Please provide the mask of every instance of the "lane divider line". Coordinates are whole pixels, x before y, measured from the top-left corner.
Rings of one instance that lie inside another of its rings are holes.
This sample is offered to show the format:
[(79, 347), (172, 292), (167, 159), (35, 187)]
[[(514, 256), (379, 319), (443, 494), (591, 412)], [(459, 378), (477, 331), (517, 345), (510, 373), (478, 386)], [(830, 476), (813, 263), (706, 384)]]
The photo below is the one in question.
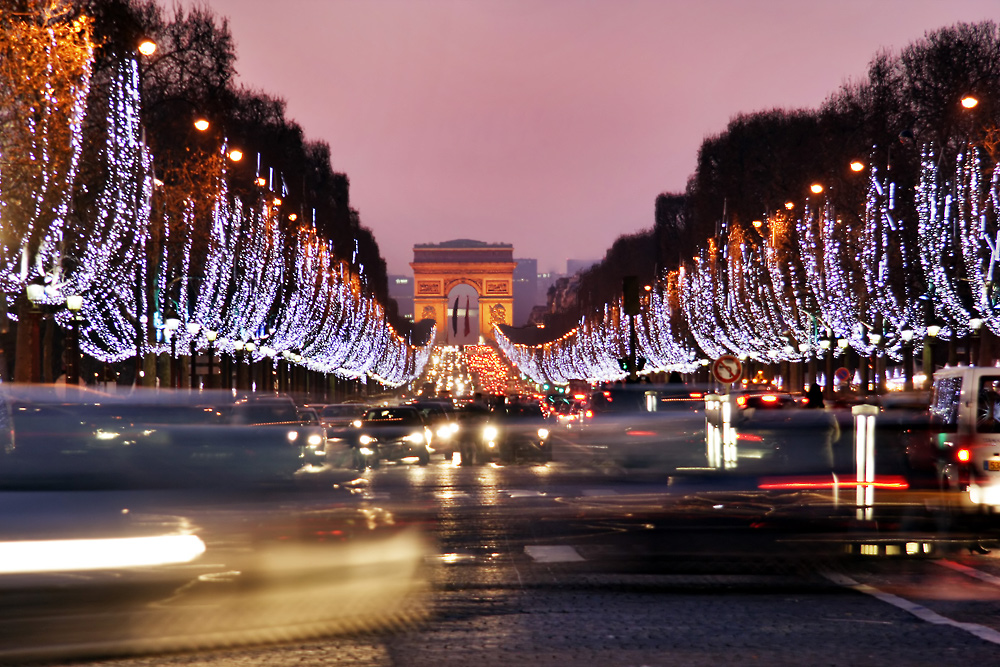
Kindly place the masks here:
[(1000, 586), (1000, 577), (986, 573), (974, 568), (953, 561), (945, 560), (933, 561), (939, 565), (948, 568), (965, 575), (991, 584), (996, 586)]
[(950, 626), (964, 631), (985, 641), (1000, 645), (1000, 632), (988, 627), (973, 623), (959, 622), (939, 614), (924, 606), (895, 595), (887, 593), (869, 585), (860, 583), (844, 575), (837, 573), (824, 573), (825, 578), (838, 585), (866, 594), (909, 613), (926, 622), (938, 625)]
[(580, 562), (586, 560), (571, 546), (562, 546), (554, 545), (550, 546), (534, 545), (524, 546), (525, 553), (537, 562), (549, 563), (568, 562)]

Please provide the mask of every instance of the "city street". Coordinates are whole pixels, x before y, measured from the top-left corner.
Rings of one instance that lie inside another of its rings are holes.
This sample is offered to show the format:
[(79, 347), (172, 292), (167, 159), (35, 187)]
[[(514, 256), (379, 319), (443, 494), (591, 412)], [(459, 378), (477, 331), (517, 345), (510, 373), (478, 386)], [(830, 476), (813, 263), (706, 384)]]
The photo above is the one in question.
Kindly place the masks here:
[(852, 664), (867, 660), (933, 664), (991, 660), (1000, 640), (1000, 552), (973, 555), (967, 547), (978, 537), (990, 545), (991, 535), (967, 532), (983, 525), (943, 521), (931, 511), (936, 493), (911, 491), (881, 496), (877, 521), (854, 521), (852, 507), (833, 508), (829, 492), (761, 492), (747, 488), (749, 478), (715, 479), (612, 470), (562, 438), (551, 464), (455, 466), (437, 458), (427, 468), (409, 464), (384, 465), (351, 481), (347, 470), (330, 473), (337, 481), (334, 497), (349, 487), (362, 504), (388, 508), (400, 524), (419, 525), (434, 544), (428, 562), (429, 589), (412, 616), (397, 618), (376, 630), (260, 648), (94, 662), (100, 665), (281, 665), (304, 664), (359, 665), (501, 665), (516, 661), (532, 664), (707, 665), (727, 661), (739, 664)]

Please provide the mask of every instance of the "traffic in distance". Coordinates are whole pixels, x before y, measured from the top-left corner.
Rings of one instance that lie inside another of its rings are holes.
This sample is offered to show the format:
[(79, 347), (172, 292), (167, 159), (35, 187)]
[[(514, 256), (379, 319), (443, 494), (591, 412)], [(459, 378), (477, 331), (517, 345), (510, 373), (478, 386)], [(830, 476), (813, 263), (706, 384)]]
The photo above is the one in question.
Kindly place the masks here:
[[(958, 366), (937, 371), (930, 391), (863, 397), (843, 391), (832, 397), (740, 382), (733, 368), (722, 369), (734, 383), (695, 384), (675, 375), (662, 383), (575, 384), (554, 390), (523, 384), (510, 367), (498, 375), (471, 368), (461, 347), (440, 347), (419, 382), (394, 392), (322, 404), (294, 396), (201, 391), (107, 393), (61, 386), (0, 386), (0, 502), (6, 503), (0, 549), (0, 583), (7, 602), (0, 605), (0, 660), (63, 659), (210, 649), (413, 627), (434, 621), (429, 610), (455, 570), (440, 570), (465, 558), (494, 558), (513, 542), (518, 556), (556, 553), (537, 544), (554, 536), (592, 542), (594, 524), (615, 526), (602, 540), (622, 540), (652, 560), (604, 558), (606, 568), (669, 568), (729, 571), (755, 558), (790, 558), (806, 568), (862, 557), (945, 558), (958, 552), (986, 557), (998, 542), (995, 508), (1000, 505), (1000, 369)], [(517, 513), (501, 499), (538, 498), (529, 515)], [(615, 502), (594, 501), (597, 486), (618, 497)]]

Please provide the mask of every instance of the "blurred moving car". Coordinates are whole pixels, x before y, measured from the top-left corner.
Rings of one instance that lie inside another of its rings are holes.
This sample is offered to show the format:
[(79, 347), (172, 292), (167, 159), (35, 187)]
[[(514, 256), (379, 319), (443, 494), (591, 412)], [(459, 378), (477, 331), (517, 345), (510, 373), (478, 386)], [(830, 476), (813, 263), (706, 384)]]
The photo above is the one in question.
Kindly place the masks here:
[(460, 447), (460, 425), (454, 403), (450, 400), (431, 400), (412, 401), (408, 404), (419, 410), (421, 415), (431, 428), (433, 445), (431, 451), (441, 454), (447, 460), (452, 459), (454, 452)]
[(654, 468), (675, 469), (679, 467), (704, 466), (706, 461), (704, 392), (698, 388), (679, 384), (625, 384), (593, 392), (590, 399), (590, 407), (580, 425), (580, 432), (574, 437), (581, 446), (603, 452), (612, 463), (627, 468)]
[(789, 393), (766, 388), (752, 389), (733, 391), (729, 398), (736, 407), (731, 420), (736, 431), (736, 460), (743, 458), (743, 467), (752, 463), (758, 469), (754, 472), (806, 474), (833, 472), (834, 467), (834, 446), (841, 434), (839, 422), (833, 413), (821, 408), (810, 408), (804, 400)]
[(500, 406), (493, 411), (482, 426), (481, 435), (483, 441), (481, 450), (485, 459), (498, 458), (501, 462), (510, 463), (525, 458), (544, 461), (552, 461), (552, 442), (549, 429), (550, 422), (546, 420), (543, 410), (538, 403), (523, 403), (517, 402)]
[(326, 459), (327, 437), (326, 429), (321, 425), (315, 410), (299, 408), (291, 398), (279, 396), (251, 396), (234, 403), (226, 413), (229, 424), (282, 429), (284, 436), (290, 444), (297, 444), (303, 448), (302, 455), (304, 465), (322, 466)]
[(354, 422), (359, 421), (368, 410), (368, 406), (360, 403), (342, 403), (340, 404), (328, 404), (323, 407), (319, 414), (320, 423), (326, 428), (328, 438), (332, 440), (338, 439), (346, 440), (355, 433), (356, 429)]
[(430, 427), (417, 408), (410, 406), (370, 408), (361, 420), (358, 429), (356, 452), (356, 465), (363, 467), (377, 466), (382, 461), (402, 461), (408, 458), (415, 458), (419, 465), (427, 465), (430, 460), (432, 433)]

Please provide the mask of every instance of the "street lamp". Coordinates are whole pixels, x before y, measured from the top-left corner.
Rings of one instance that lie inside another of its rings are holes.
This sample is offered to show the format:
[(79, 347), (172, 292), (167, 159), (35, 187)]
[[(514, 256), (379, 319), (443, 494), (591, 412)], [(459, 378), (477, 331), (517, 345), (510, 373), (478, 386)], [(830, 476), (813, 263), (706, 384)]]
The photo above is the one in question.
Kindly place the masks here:
[(178, 369), (176, 359), (176, 333), (181, 323), (176, 311), (171, 308), (166, 312), (164, 321), (167, 334), (170, 338), (171, 347), (170, 366), (170, 385), (173, 389), (179, 387)]
[(208, 359), (207, 380), (205, 384), (209, 388), (213, 388), (214, 372), (214, 344), (217, 337), (217, 331), (205, 328), (205, 334), (208, 344)]
[(977, 106), (979, 102), (977, 98), (971, 95), (965, 95), (961, 100), (961, 105), (966, 109), (971, 109)]
[(244, 379), (245, 375), (244, 362), (244, 358), (245, 342), (238, 339), (234, 342), (233, 346), (236, 353), (236, 389), (243, 389), (245, 384)]
[(71, 333), (71, 348), (66, 363), (66, 384), (75, 386), (79, 384), (79, 361), (80, 357), (79, 342), (79, 332), (78, 323), (79, 313), (83, 306), (83, 297), (80, 295), (69, 295), (66, 300), (66, 306), (70, 313)]
[(254, 390), (254, 366), (253, 353), (257, 346), (251, 341), (247, 341), (245, 344), (245, 349), (247, 353), (248, 380), (248, 384), (247, 388), (252, 391)]
[(195, 389), (197, 385), (196, 382), (197, 378), (196, 365), (196, 347), (195, 342), (198, 334), (201, 328), (200, 324), (193, 322), (189, 322), (186, 326), (188, 334), (190, 335), (190, 373), (189, 384), (191, 389)]
[(984, 323), (983, 319), (979, 318), (972, 318), (969, 322), (969, 326), (971, 334), (967, 352), (967, 361), (969, 366), (975, 365), (977, 358), (975, 351), (978, 346), (980, 331)]
[(819, 341), (820, 348), (823, 352), (824, 360), (824, 392), (827, 398), (833, 398), (833, 367), (832, 344), (832, 332), (827, 328), (823, 336)]
[(904, 391), (913, 391), (913, 347), (912, 343), (914, 335), (913, 330), (907, 326), (900, 333), (901, 340), (903, 341), (904, 361)]

